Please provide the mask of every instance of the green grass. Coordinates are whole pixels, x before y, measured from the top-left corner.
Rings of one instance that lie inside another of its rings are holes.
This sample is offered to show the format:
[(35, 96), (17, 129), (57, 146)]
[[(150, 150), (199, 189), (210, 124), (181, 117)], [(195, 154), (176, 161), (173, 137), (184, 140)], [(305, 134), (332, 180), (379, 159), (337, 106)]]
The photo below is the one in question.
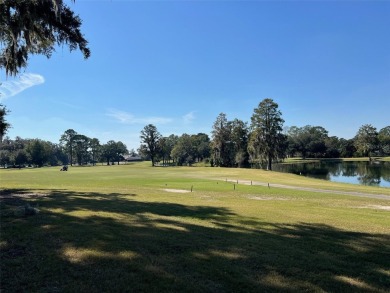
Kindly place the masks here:
[[(197, 167), (149, 167), (149, 163), (135, 163), (120, 166), (74, 167), (67, 172), (59, 172), (58, 168), (0, 170), (1, 206), (1, 292), (264, 292), (387, 292), (390, 284), (390, 199), (377, 197), (381, 195), (390, 196), (390, 189), (334, 183), (287, 174), (257, 170)], [(14, 212), (27, 202), (40, 209), (40, 213), (33, 216), (22, 216)], [(340, 191), (332, 194), (280, 188), (274, 188), (275, 184)], [(357, 197), (339, 194), (343, 191), (369, 193), (374, 197)], [(242, 184), (244, 182), (271, 183), (271, 187)]]

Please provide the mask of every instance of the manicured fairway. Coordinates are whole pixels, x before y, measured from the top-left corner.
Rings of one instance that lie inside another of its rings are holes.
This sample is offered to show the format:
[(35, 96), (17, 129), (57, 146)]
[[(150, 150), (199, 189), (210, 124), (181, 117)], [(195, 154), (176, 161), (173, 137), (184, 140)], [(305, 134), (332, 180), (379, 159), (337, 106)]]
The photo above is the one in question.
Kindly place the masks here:
[[(349, 185), (305, 178), (300, 176), (265, 171), (199, 167), (150, 167), (148, 162), (119, 166), (71, 167), (68, 172), (60, 172), (58, 168), (0, 170), (1, 206), (1, 292), (303, 292), (388, 292), (390, 287), (390, 189)], [(28, 216), (20, 215), (20, 207), (28, 203), (40, 210), (39, 214)], [(297, 189), (274, 187), (281, 185), (293, 187)], [(360, 196), (342, 194), (353, 191)], [(316, 189), (329, 190), (326, 194)], [(299, 190), (310, 187), (312, 191)]]

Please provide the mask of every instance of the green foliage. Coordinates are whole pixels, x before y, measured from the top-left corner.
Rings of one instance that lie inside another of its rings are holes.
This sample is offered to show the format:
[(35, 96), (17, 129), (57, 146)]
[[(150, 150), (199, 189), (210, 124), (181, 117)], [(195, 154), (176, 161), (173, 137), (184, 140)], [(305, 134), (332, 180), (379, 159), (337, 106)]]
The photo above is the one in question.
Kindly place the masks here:
[(26, 165), (28, 163), (29, 159), (28, 155), (26, 151), (27, 150), (21, 149), (19, 150), (18, 150), (13, 154), (13, 158), (14, 164), (19, 166)]
[(89, 140), (89, 146), (92, 162), (94, 166), (101, 154), (101, 146), (99, 141), (97, 138), (93, 138)]
[(378, 134), (378, 138), (380, 146), (381, 151), (383, 155), (390, 155), (390, 126), (388, 126), (381, 129)]
[(376, 129), (376, 128), (369, 124), (365, 124), (359, 128), (354, 140), (357, 151), (363, 156), (367, 156), (371, 157), (374, 153), (374, 152), (378, 150), (379, 146), (378, 133)]
[(85, 58), (90, 57), (90, 51), (87, 40), (85, 39), (80, 30), (82, 20), (61, 0), (31, 0), (27, 1), (11, 0), (2, 0), (0, 3), (0, 42), (2, 46), (0, 53), (0, 68), (4, 68), (7, 75), (17, 75), (21, 69), (27, 66), (29, 55), (34, 54), (40, 54), (49, 58), (55, 50), (55, 46), (60, 45), (67, 45), (71, 51), (78, 49), (82, 52)]
[(173, 145), (171, 145), (169, 138), (165, 137), (161, 137), (159, 141), (158, 140), (159, 147), (158, 145), (159, 153), (159, 158), (163, 160), (163, 165), (167, 165), (171, 158), (171, 154), (173, 147)]
[[(7, 154), (7, 165), (11, 165), (16, 166), (23, 167), (28, 164), (33, 164), (38, 166), (42, 166), (44, 164), (48, 164), (52, 166), (56, 166), (61, 162), (65, 164), (67, 163), (67, 159), (66, 155), (62, 150), (61, 146), (58, 145), (51, 142), (37, 139), (24, 139), (17, 137), (13, 140), (8, 137), (6, 137), (0, 145), (0, 150), (3, 154)], [(41, 159), (37, 159), (40, 155)]]
[(339, 139), (340, 149), (340, 157), (345, 158), (350, 158), (356, 155), (356, 148), (354, 143), (354, 139), (350, 139), (348, 140), (341, 138)]
[(158, 131), (155, 125), (149, 124), (144, 127), (141, 131), (141, 135), (140, 136), (141, 142), (144, 146), (143, 150), (144, 150), (147, 155), (150, 156), (152, 162), (152, 166), (155, 166), (155, 161), (160, 150), (159, 149), (159, 140), (161, 139), (161, 135)]
[(82, 165), (85, 164), (90, 161), (90, 155), (89, 150), (90, 144), (90, 140), (87, 136), (79, 134), (78, 134), (73, 137), (74, 150), (74, 154), (75, 153), (78, 165)]
[(192, 142), (194, 146), (194, 158), (198, 161), (200, 161), (210, 157), (211, 150), (210, 147), (210, 139), (208, 135), (204, 133), (199, 133), (195, 135), (191, 135)]
[(193, 140), (191, 136), (187, 134), (183, 134), (178, 140), (172, 151), (171, 155), (174, 159), (177, 165), (181, 166), (184, 165), (190, 165), (194, 162), (194, 158), (196, 149), (196, 147), (193, 143)]
[(201, 133), (196, 134), (198, 135), (194, 135), (184, 134), (176, 139), (177, 140), (173, 146), (171, 153), (171, 156), (175, 163), (180, 166), (185, 165), (191, 165), (197, 161), (200, 161), (210, 156), (210, 140), (207, 134)]
[(7, 150), (0, 150), (0, 165), (4, 167), (9, 164), (11, 163), (11, 159), (10, 152)]
[(61, 137), (60, 140), (60, 144), (64, 149), (66, 153), (67, 153), (69, 157), (69, 161), (72, 167), (73, 163), (73, 158), (75, 145), (74, 138), (76, 137), (77, 133), (76, 131), (72, 129), (67, 129)]
[(3, 137), (7, 132), (7, 130), (12, 126), (7, 122), (6, 118), (6, 116), (9, 112), (9, 111), (4, 105), (0, 104), (0, 143)]
[(264, 99), (254, 111), (254, 112), (251, 118), (251, 133), (249, 145), (252, 161), (259, 160), (267, 163), (267, 169), (272, 171), (272, 160), (284, 157), (286, 143), (285, 145), (286, 136), (282, 134), (284, 120), (282, 118), (282, 114), (278, 109), (278, 104), (271, 99)]
[(294, 126), (289, 128), (287, 134), (289, 146), (288, 147), (288, 152), (293, 156), (299, 152), (303, 158), (310, 157), (318, 158), (325, 157), (331, 154), (337, 158), (339, 148), (338, 139), (328, 137), (328, 131), (320, 126), (315, 126), (307, 125), (301, 128)]
[(108, 166), (111, 162), (115, 162), (115, 161), (119, 163), (123, 158), (124, 155), (129, 153), (128, 152), (127, 147), (120, 141), (116, 142), (112, 139), (102, 146), (101, 151), (101, 155), (106, 161)]
[(109, 141), (105, 144), (102, 145), (101, 150), (101, 156), (103, 160), (104, 158), (107, 163), (107, 165), (110, 165), (110, 161), (113, 159), (114, 155), (113, 149), (113, 145), (115, 142), (111, 140), (112, 141)]
[(249, 155), (248, 151), (249, 131), (247, 123), (242, 121), (243, 120), (235, 119), (229, 123), (231, 128), (231, 142), (233, 143), (234, 153), (234, 166), (241, 168), (249, 167)]
[(247, 123), (235, 118), (233, 121), (228, 121), (225, 113), (220, 113), (213, 126), (211, 147), (212, 163), (213, 166), (230, 167), (249, 167), (249, 155), (247, 150), (248, 146), (248, 128)]
[(233, 165), (234, 158), (233, 153), (233, 145), (231, 142), (231, 128), (225, 113), (220, 113), (217, 118), (213, 125), (212, 136), (212, 155), (213, 165), (219, 167), (217, 166), (224, 167), (229, 167)]
[(123, 142), (119, 141), (115, 143), (114, 152), (114, 157), (118, 164), (119, 164), (120, 161), (123, 160), (123, 156), (129, 153), (127, 149), (127, 148)]
[(48, 161), (49, 157), (48, 149), (47, 145), (48, 144), (43, 141), (38, 139), (32, 139), (28, 144), (26, 148), (26, 150), (30, 158), (31, 163), (36, 166), (41, 167)]

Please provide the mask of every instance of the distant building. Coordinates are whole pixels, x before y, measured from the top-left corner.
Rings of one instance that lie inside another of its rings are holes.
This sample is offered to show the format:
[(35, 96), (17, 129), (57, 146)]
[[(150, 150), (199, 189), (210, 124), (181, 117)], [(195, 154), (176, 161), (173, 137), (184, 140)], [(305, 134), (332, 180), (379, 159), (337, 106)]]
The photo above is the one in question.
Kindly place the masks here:
[(125, 155), (123, 156), (125, 161), (128, 162), (142, 161), (142, 158), (141, 157), (136, 155), (136, 156), (129, 155)]

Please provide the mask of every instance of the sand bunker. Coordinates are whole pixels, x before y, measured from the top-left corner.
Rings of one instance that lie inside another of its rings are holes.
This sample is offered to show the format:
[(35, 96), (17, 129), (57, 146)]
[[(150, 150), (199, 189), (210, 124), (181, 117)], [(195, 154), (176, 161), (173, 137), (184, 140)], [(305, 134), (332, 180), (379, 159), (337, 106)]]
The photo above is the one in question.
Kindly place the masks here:
[(173, 189), (162, 189), (167, 192), (178, 193), (187, 193), (191, 192), (189, 190)]
[(376, 205), (366, 205), (368, 206), (363, 206), (359, 208), (364, 208), (377, 209), (390, 211), (390, 206)]
[(255, 200), (289, 200), (286, 198), (278, 197), (274, 197), (260, 196), (250, 196), (247, 198)]

